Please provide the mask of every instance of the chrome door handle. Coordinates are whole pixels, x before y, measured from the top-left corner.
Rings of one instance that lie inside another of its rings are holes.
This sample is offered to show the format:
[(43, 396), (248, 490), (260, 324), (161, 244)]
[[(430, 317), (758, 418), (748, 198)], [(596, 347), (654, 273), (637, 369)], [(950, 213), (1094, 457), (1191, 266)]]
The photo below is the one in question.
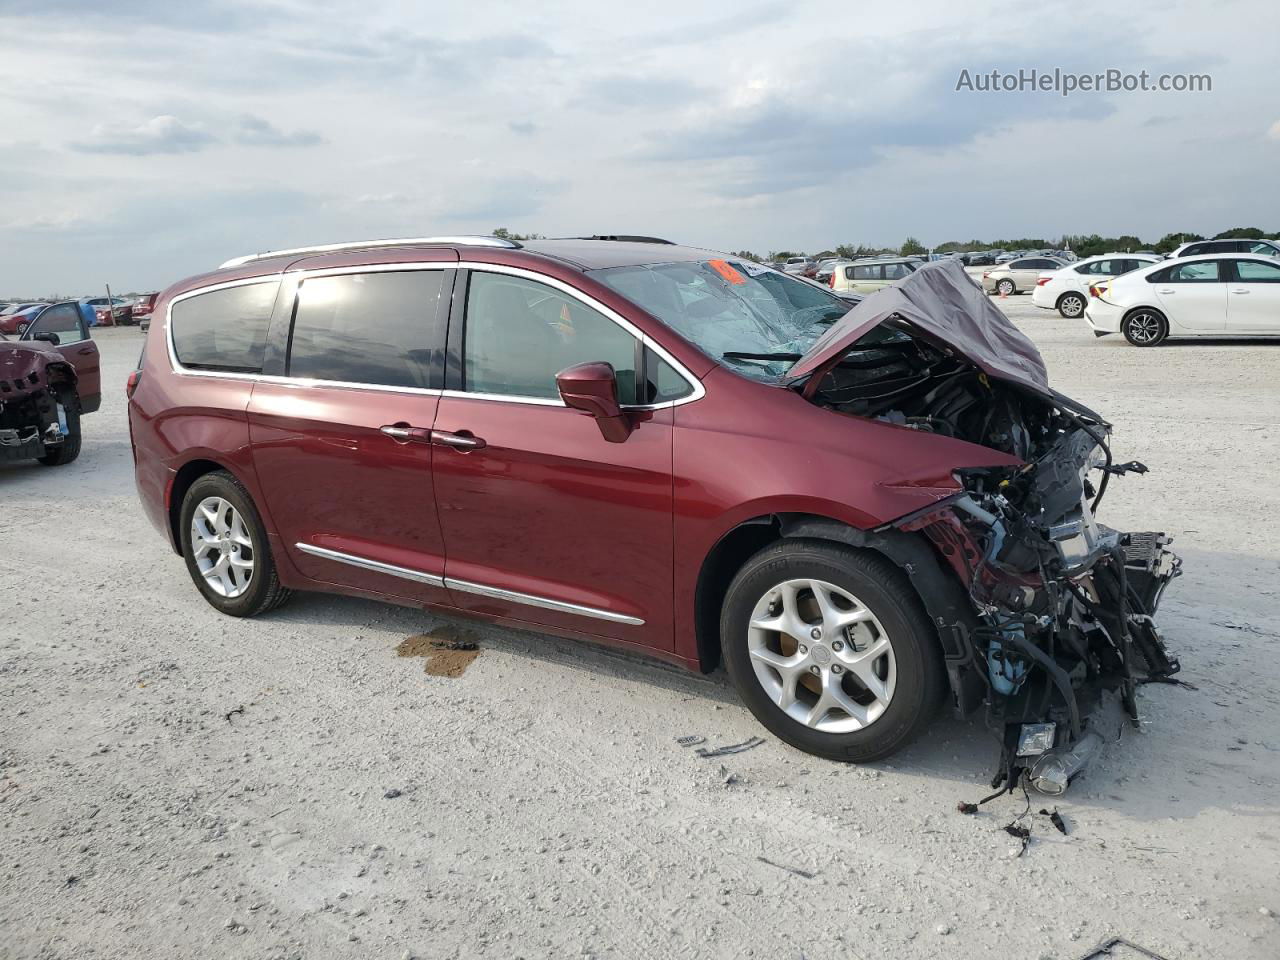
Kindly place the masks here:
[(400, 443), (407, 443), (413, 441), (424, 443), (430, 443), (430, 430), (401, 423), (381, 426), (379, 431)]
[(1236, 295), (1244, 295), (1250, 293), (1250, 290), (1246, 289), (1235, 289), (1230, 292)]
[(1174, 294), (1176, 291), (1173, 289), (1167, 288), (1162, 288), (1157, 291), (1160, 295)]
[(453, 433), (444, 431), (431, 430), (431, 442), (452, 447), (461, 451), (479, 449), (487, 446), (485, 441), (466, 432)]

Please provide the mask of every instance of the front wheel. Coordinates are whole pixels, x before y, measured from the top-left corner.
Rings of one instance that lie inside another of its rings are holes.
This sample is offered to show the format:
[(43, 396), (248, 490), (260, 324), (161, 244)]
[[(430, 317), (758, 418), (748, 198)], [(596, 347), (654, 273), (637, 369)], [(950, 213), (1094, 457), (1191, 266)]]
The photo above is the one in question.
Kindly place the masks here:
[(1131, 313), (1123, 320), (1122, 331), (1127, 341), (1132, 345), (1140, 347), (1155, 346), (1164, 341), (1168, 334), (1168, 323), (1164, 316), (1157, 311), (1147, 308), (1142, 308)]
[(905, 746), (926, 727), (942, 697), (945, 677), (936, 634), (915, 593), (897, 568), (877, 554), (823, 541), (794, 540), (779, 543), (753, 556), (738, 573), (727, 592), (721, 617), (722, 650), (726, 667), (744, 703), (771, 732), (798, 749), (833, 760), (863, 762), (885, 758)]
[(20, 337), (25, 333), (28, 327), (28, 323), (24, 322), (20, 322), (16, 324), (16, 334)]
[(265, 528), (247, 490), (231, 473), (218, 471), (201, 476), (190, 487), (183, 500), (180, 516), (183, 555), (192, 580), (208, 602), (221, 612), (232, 616), (251, 617), (268, 611), (284, 602), (292, 593), (280, 584), (270, 549)]
[(48, 448), (49, 452), (37, 459), (40, 464), (47, 466), (57, 466), (69, 464), (78, 458), (82, 445), (82, 439), (79, 412), (71, 406), (63, 406), (63, 413), (67, 429), (61, 442)]
[(1080, 293), (1067, 293), (1061, 297), (1057, 305), (1060, 313), (1064, 318), (1075, 319), (1082, 315), (1086, 307), (1086, 301)]

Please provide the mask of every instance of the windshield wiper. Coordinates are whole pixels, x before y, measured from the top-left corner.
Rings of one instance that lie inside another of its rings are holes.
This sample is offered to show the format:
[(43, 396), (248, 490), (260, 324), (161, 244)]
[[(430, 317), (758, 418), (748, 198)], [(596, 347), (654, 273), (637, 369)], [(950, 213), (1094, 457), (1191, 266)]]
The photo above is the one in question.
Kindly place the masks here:
[(759, 353), (739, 351), (730, 351), (722, 354), (722, 358), (732, 360), (790, 361), (797, 361), (804, 355), (797, 353)]

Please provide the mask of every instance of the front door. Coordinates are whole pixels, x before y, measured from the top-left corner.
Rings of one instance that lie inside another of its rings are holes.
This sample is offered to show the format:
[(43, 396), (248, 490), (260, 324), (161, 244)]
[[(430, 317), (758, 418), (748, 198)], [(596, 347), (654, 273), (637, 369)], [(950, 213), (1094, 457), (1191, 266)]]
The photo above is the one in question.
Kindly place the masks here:
[(442, 263), (438, 269), (396, 270), (304, 276), (298, 287), (281, 375), (255, 383), (247, 412), (255, 470), (282, 547), (302, 574), (322, 582), (429, 603), (448, 603), (443, 586), (444, 546), (436, 514), (429, 435), (439, 400), (437, 355), (443, 346), (443, 324), (453, 275)]
[(1253, 259), (1232, 260), (1234, 272), (1232, 279), (1227, 283), (1227, 329), (1229, 333), (1266, 335), (1280, 334), (1280, 263)]
[(1223, 332), (1226, 325), (1226, 270), (1229, 262), (1223, 260), (1201, 260), (1178, 263), (1170, 267), (1164, 279), (1155, 282), (1156, 294), (1162, 309), (1169, 321), (1171, 333), (1176, 336), (1179, 332), (1206, 335)]
[(519, 272), (470, 272), (464, 325), (459, 308), (450, 323), (450, 353), (461, 359), (441, 400), (435, 424), (435, 490), (447, 551), (446, 580), (455, 605), (490, 615), (605, 637), (663, 650), (673, 650), (672, 583), (672, 408), (631, 411), (635, 431), (622, 443), (607, 442), (593, 419), (561, 404), (555, 382), (556, 372), (583, 361), (607, 361), (616, 369), (621, 403), (637, 400), (636, 371), (641, 353), (636, 335), (598, 303), (590, 305), (565, 285)]
[(26, 330), (21, 339), (30, 341), (40, 335), (56, 334), (58, 350), (76, 370), (78, 391), (82, 412), (89, 413), (99, 409), (101, 400), (101, 384), (100, 355), (76, 304), (68, 302), (55, 304), (42, 311)]

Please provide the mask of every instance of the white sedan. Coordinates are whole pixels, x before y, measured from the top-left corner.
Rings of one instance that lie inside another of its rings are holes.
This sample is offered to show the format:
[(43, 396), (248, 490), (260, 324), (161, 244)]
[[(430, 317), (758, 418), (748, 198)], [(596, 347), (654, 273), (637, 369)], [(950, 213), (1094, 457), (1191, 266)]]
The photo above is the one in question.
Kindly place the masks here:
[(1120, 332), (1134, 346), (1154, 346), (1170, 338), (1195, 337), (1280, 337), (1280, 262), (1268, 256), (1240, 254), (1218, 254), (1158, 263), (1092, 286), (1085, 318), (1097, 336)]
[(1045, 309), (1056, 309), (1064, 318), (1075, 319), (1083, 314), (1087, 305), (1089, 286), (1161, 261), (1159, 257), (1142, 254), (1116, 254), (1112, 253), (1088, 258), (1058, 269), (1040, 273), (1032, 293), (1032, 304)]

